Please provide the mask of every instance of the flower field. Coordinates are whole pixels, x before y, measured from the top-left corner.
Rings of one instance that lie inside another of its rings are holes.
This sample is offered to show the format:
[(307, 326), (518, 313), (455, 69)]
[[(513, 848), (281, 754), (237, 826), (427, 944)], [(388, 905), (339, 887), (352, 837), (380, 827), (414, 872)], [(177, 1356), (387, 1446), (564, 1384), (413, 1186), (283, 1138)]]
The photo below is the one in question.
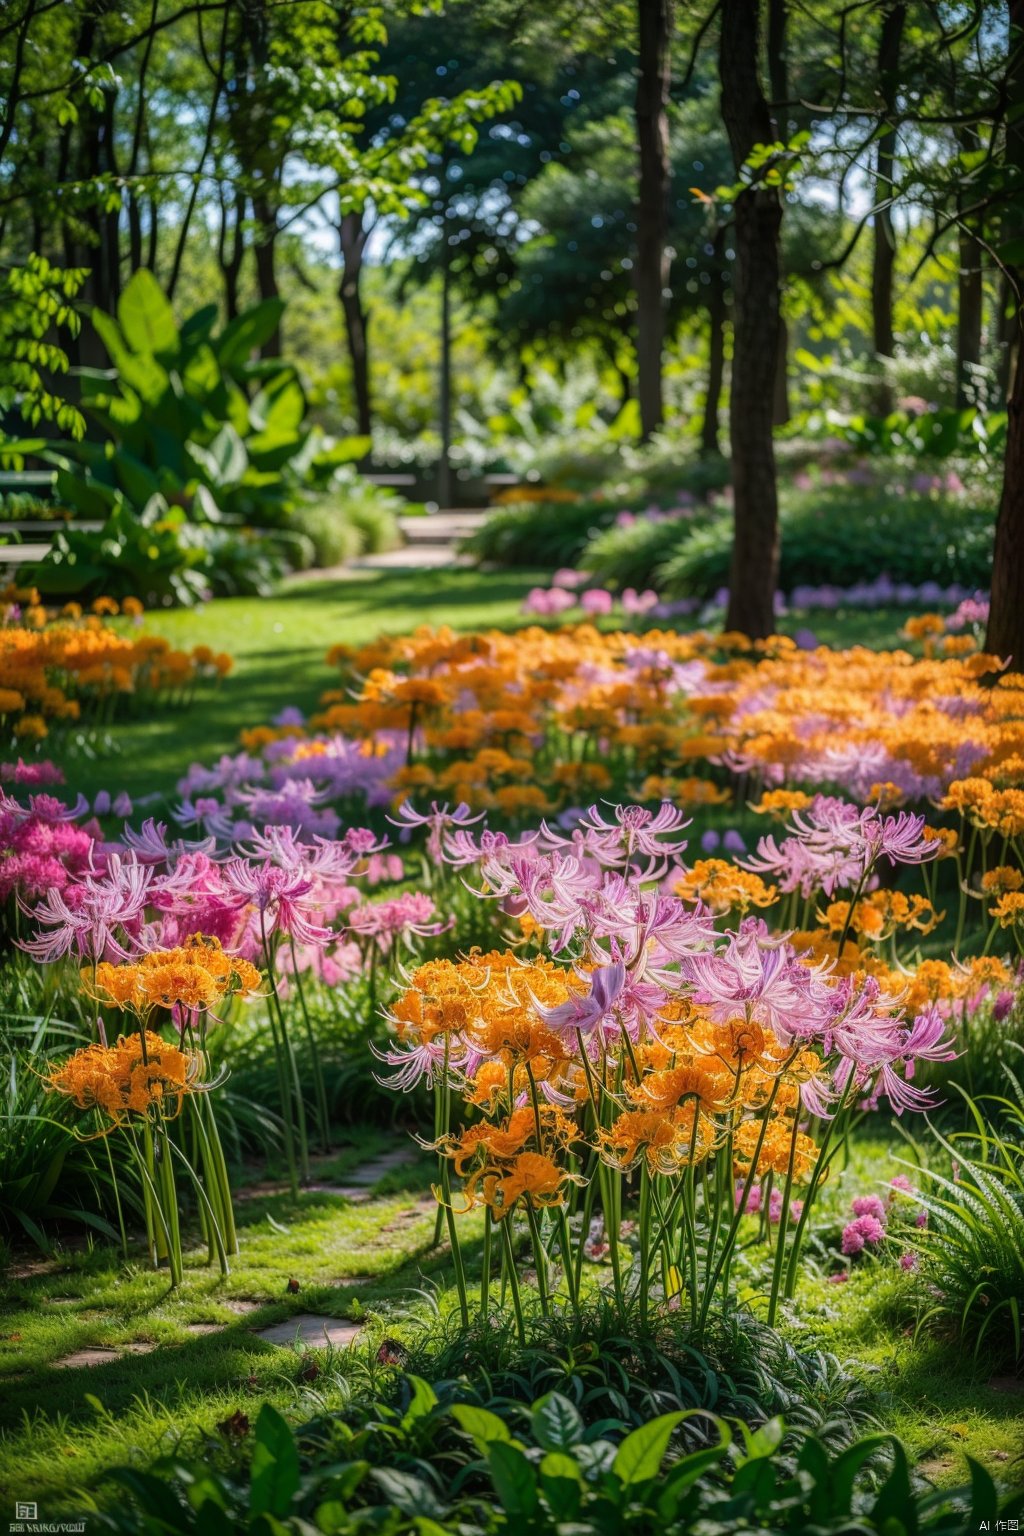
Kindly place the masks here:
[[(4, 679), (23, 684), (3, 774), (3, 990), (13, 1089), (0, 1137), (9, 1327), (0, 1349), (13, 1407), (33, 1402), (32, 1435), (9, 1419), (1, 1452), (23, 1459), (56, 1508), (87, 1511), (101, 1529), (155, 1529), (207, 1461), (215, 1498), (256, 1519), (260, 1458), (284, 1469), (273, 1515), (340, 1530), (418, 1529), (410, 1496), (446, 1529), (503, 1530), (512, 1464), (539, 1518), (597, 1520), (594, 1499), (654, 1514), (655, 1484), (630, 1492), (632, 1455), (679, 1490), (670, 1521), (778, 1518), (744, 1467), (768, 1457), (776, 1485), (856, 1454), (870, 1473), (857, 1499), (917, 1501), (921, 1530), (966, 1530), (990, 1508), (1011, 1519), (1024, 1420), (1012, 1387), (1021, 1364), (1024, 1279), (1024, 1005), (1024, 678), (982, 653), (970, 618), (910, 617), (899, 648), (800, 649), (791, 639), (603, 626), (421, 629), (327, 652), (336, 681), (308, 714), (288, 703), (244, 730), (236, 752), (188, 767), (171, 797), (79, 796), (61, 735), (74, 704), (116, 729), (118, 709), (159, 710), (229, 669), (216, 649), (177, 653), (114, 617), (9, 613)], [(344, 1492), (330, 1517), (332, 1433), (353, 1438)], [(601, 1420), (611, 1444), (603, 1493), (586, 1470)], [(46, 708), (52, 734), (30, 752), (29, 701)], [(851, 1510), (838, 1494), (821, 1516), (837, 1531)], [(167, 1396), (160, 1360), (191, 1374)], [(936, 1409), (935, 1361), (949, 1362)]]

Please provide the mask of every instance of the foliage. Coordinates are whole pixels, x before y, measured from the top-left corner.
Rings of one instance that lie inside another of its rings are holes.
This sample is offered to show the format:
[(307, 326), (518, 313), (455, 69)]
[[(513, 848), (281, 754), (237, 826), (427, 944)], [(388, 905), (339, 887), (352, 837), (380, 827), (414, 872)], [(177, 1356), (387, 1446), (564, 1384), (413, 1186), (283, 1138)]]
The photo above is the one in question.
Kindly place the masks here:
[(281, 522), (295, 498), (301, 474), (312, 466), (318, 448), (305, 423), (306, 397), (292, 365), (262, 362), (252, 356), (280, 322), (281, 301), (263, 301), (218, 330), (217, 305), (207, 305), (178, 326), (169, 303), (151, 273), (141, 268), (121, 292), (116, 319), (95, 310), (91, 318), (114, 369), (83, 371), (83, 410), (105, 439), (47, 451), (58, 467), (56, 491), (62, 501), (84, 516), (101, 516), (112, 507), (119, 492), (137, 512), (159, 495), (200, 522), (273, 524)]
[(209, 592), (209, 564), (202, 546), (186, 544), (183, 534), (186, 517), (179, 507), (171, 510), (159, 494), (152, 496), (136, 515), (121, 492), (114, 491), (108, 516), (100, 530), (84, 530), (71, 523), (57, 532), (44, 559), (26, 569), (24, 575), (47, 597), (93, 599), (105, 594), (119, 601), (128, 595), (151, 605), (172, 601), (188, 606)]
[[(265, 1404), (256, 1420), (247, 1469), (170, 1456), (146, 1472), (124, 1466), (112, 1474), (120, 1498), (129, 1497), (133, 1507), (94, 1515), (101, 1530), (225, 1533), (312, 1530), (340, 1536), (372, 1531), (388, 1533), (458, 1531), (466, 1536), (527, 1530), (545, 1536), (570, 1528), (580, 1536), (660, 1530), (679, 1536), (696, 1528), (713, 1536), (744, 1530), (816, 1533), (913, 1531), (921, 1536), (960, 1536), (1019, 1508), (1020, 1500), (1001, 1501), (986, 1470), (971, 1462), (971, 1485), (953, 1495), (915, 1493), (903, 1447), (889, 1436), (872, 1435), (835, 1454), (809, 1436), (793, 1458), (782, 1451), (785, 1421), (774, 1418), (758, 1432), (701, 1414), (708, 1443), (679, 1455), (676, 1436), (693, 1422), (685, 1411), (660, 1415), (630, 1432), (614, 1417), (588, 1427), (571, 1400), (553, 1391), (526, 1407), (501, 1413), (448, 1399), (446, 1389), (412, 1376), (401, 1408), (379, 1405), (343, 1434), (339, 1426), (334, 1464), (322, 1469), (308, 1466), (305, 1444), (276, 1410)], [(225, 1425), (225, 1434), (248, 1435), (249, 1421), (243, 1414)]]
[(399, 497), (373, 484), (349, 465), (335, 471), (327, 491), (299, 504), (291, 518), (291, 525), (312, 540), (315, 553), (314, 564), (320, 567), (330, 567), (361, 554), (375, 554), (397, 547), (401, 541), (397, 520), (406, 506)]
[[(0, 423), (32, 429), (45, 421), (80, 439), (86, 426), (80, 412), (54, 392), (47, 376), (66, 374), (69, 366), (68, 354), (54, 337), (54, 331), (76, 336), (80, 321), (73, 302), (87, 274), (81, 269), (61, 270), (34, 252), (22, 265), (0, 270)], [(39, 442), (18, 441), (0, 429), (0, 463), (21, 468), (25, 453), (38, 449)]]
[(511, 566), (565, 566), (574, 564), (582, 555), (592, 534), (611, 524), (615, 510), (613, 504), (586, 500), (573, 502), (536, 500), (526, 504), (513, 504), (493, 511), (482, 527), (463, 542), (462, 549), (480, 560)]
[(1024, 1324), (1021, 1317), (1024, 1294), (1024, 1093), (1019, 1076), (1007, 1065), (1006, 1074), (1013, 1097), (966, 1098), (972, 1123), (968, 1131), (937, 1138), (952, 1160), (952, 1177), (925, 1170), (929, 1190), (917, 1197), (929, 1216), (929, 1225), (919, 1238), (924, 1257), (924, 1277), (932, 1299), (927, 1303), (919, 1325), (947, 1329), (977, 1356), (983, 1352), (999, 1364), (1019, 1365), (1024, 1358)]
[[(957, 495), (864, 487), (853, 484), (785, 491), (781, 499), (782, 546), (779, 585), (786, 593), (798, 586), (828, 584), (841, 573), (843, 583), (869, 582), (884, 573), (897, 583), (959, 584), (968, 588), (986, 588), (989, 579), (995, 507), (985, 490)], [(588, 544), (578, 559), (598, 582), (654, 587), (664, 595), (709, 598), (728, 584), (732, 534), (731, 514), (725, 509), (710, 517), (670, 523), (652, 521), (611, 529)]]
[(4, 1089), (0, 1104), (0, 1227), (8, 1236), (19, 1231), (46, 1250), (45, 1224), (68, 1219), (86, 1224), (112, 1238), (114, 1230), (97, 1212), (112, 1207), (112, 1170), (104, 1167), (94, 1148), (78, 1144), (68, 1117), (44, 1089), (45, 1066), (79, 1038), (78, 1029), (46, 1017), (27, 1019), (8, 1014), (2, 1035), (7, 1060)]

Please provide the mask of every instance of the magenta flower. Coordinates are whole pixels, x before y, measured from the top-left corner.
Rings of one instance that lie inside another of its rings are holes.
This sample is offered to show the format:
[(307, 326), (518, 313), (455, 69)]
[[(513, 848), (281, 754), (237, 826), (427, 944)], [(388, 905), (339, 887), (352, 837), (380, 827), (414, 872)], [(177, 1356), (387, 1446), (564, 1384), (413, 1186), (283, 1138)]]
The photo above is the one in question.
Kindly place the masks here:
[(884, 1238), (884, 1227), (877, 1218), (869, 1214), (858, 1217), (844, 1228), (842, 1235), (841, 1250), (845, 1255), (853, 1255), (859, 1253), (867, 1246), (876, 1247)]
[(257, 863), (241, 857), (232, 857), (223, 866), (225, 886), (239, 905), (247, 905), (251, 910), (254, 929), (264, 947), (274, 937), (281, 935), (294, 939), (299, 944), (315, 945), (328, 943), (332, 936), (329, 930), (316, 920), (321, 911), (313, 875), (267, 863)]
[(871, 1194), (855, 1198), (852, 1202), (852, 1207), (855, 1217), (872, 1216), (884, 1225), (886, 1218), (886, 1207), (879, 1196)]

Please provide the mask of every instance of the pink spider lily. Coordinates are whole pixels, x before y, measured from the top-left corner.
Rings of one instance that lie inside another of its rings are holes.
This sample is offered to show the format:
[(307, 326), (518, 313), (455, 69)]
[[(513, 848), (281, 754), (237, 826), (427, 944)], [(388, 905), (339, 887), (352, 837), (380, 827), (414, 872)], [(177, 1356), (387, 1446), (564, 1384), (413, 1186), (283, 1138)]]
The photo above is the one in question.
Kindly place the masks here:
[(126, 960), (135, 951), (152, 879), (152, 869), (131, 857), (127, 859), (111, 853), (102, 872), (86, 875), (63, 891), (50, 891), (39, 905), (24, 910), (40, 927), (35, 937), (20, 943), (25, 952), (40, 963), (49, 964), (70, 955), (81, 961)]
[(315, 920), (320, 908), (315, 892), (314, 876), (266, 862), (257, 863), (241, 857), (231, 857), (223, 866), (225, 885), (240, 905), (248, 905), (251, 909), (254, 927), (265, 947), (273, 937), (285, 936), (300, 944), (326, 945), (332, 937), (330, 930)]

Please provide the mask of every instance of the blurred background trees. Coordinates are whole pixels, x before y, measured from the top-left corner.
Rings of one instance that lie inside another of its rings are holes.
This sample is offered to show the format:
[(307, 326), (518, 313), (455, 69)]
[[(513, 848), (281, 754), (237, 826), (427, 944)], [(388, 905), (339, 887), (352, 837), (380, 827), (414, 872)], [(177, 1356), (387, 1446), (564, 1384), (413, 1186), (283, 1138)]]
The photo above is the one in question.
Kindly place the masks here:
[[(937, 443), (953, 436), (991, 462), (1014, 433), (1023, 233), (1020, 229), (1020, 5), (1015, 1), (866, 0), (839, 8), (814, 0), (749, 0), (683, 7), (668, 0), (617, 0), (599, 9), (576, 0), (403, 0), (361, 7), (332, 0), (10, 0), (0, 21), (0, 262), (21, 296), (0, 342), (0, 398), (9, 445), (73, 434), (97, 380), (117, 366), (92, 315), (113, 316), (135, 273), (150, 272), (182, 325), (231, 324), (262, 304), (250, 362), (290, 370), (311, 423), (331, 438), (359, 439), (357, 458), (427, 476), (441, 502), (482, 469), (522, 473), (543, 442), (583, 456), (606, 445), (676, 441), (680, 455), (715, 456), (729, 444), (738, 531), (731, 620), (757, 633), (769, 628), (775, 539), (773, 442), (780, 433), (857, 433), (927, 407)], [(42, 307), (25, 329), (25, 293), (38, 291)]]

